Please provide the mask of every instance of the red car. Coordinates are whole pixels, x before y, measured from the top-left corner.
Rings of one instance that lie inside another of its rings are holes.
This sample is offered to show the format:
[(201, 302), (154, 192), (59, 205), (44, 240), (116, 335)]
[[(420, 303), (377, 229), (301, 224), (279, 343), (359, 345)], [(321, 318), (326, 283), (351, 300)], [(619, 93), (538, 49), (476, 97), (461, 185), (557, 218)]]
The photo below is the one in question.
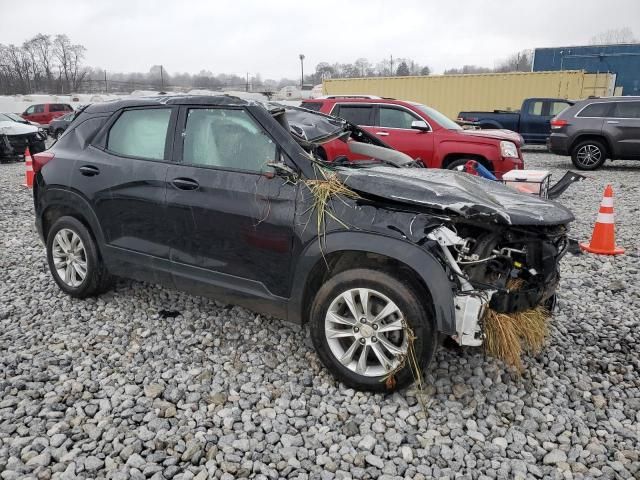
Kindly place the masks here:
[(47, 127), (51, 121), (56, 118), (67, 114), (75, 110), (68, 104), (56, 103), (45, 103), (43, 104), (35, 104), (28, 107), (21, 115), (26, 120), (40, 124)]
[[(522, 139), (519, 134), (506, 130), (464, 130), (456, 123), (433, 108), (414, 102), (368, 96), (331, 96), (302, 101), (301, 107), (339, 117), (357, 125), (380, 138), (383, 142), (415, 159), (421, 160), (427, 167), (453, 169), (474, 158), (501, 179), (502, 174), (514, 169), (523, 169), (524, 165), (521, 151)], [(359, 160), (364, 158), (351, 153), (345, 143), (339, 140), (335, 140), (322, 146), (318, 153), (322, 157), (330, 161), (339, 156), (345, 156), (350, 160)]]

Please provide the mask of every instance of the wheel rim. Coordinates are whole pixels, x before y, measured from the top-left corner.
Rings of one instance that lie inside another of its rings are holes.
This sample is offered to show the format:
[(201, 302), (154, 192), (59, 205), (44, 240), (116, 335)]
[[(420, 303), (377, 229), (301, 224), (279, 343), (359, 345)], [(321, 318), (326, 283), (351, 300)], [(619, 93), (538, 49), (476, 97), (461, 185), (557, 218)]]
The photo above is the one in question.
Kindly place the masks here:
[(65, 285), (76, 288), (81, 285), (87, 276), (87, 260), (86, 251), (82, 241), (79, 235), (70, 229), (61, 229), (54, 237), (52, 248), (52, 254), (54, 267), (59, 278)]
[(325, 335), (332, 354), (342, 365), (358, 375), (369, 377), (381, 376), (396, 368), (405, 357), (408, 349), (408, 339), (404, 329), (405, 317), (397, 305), (382, 293), (366, 288), (349, 289), (337, 296), (330, 305), (325, 318)]
[(588, 144), (583, 146), (578, 150), (577, 157), (578, 163), (584, 166), (592, 166), (598, 164), (601, 160), (602, 156), (602, 152), (599, 147), (594, 145)]

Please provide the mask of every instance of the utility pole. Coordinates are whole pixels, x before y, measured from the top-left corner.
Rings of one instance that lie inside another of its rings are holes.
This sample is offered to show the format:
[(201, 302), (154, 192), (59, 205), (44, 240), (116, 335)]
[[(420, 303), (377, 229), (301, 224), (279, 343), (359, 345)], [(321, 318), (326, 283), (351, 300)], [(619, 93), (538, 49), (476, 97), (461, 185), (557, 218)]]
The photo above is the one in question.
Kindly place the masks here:
[(304, 83), (304, 68), (303, 64), (305, 57), (305, 55), (303, 54), (299, 54), (299, 56), (301, 64), (301, 84), (300, 82), (301, 90), (302, 90)]
[(394, 76), (393, 63), (393, 56), (391, 53), (390, 60), (390, 70), (391, 76)]
[(107, 73), (105, 69), (104, 74), (104, 79), (105, 89), (105, 93), (108, 93), (108, 88), (107, 77)]
[(163, 71), (163, 67), (164, 66), (160, 65), (160, 69), (161, 83), (161, 90), (165, 91), (164, 90), (164, 86)]
[(249, 74), (247, 71), (246, 76), (246, 92), (250, 91), (249, 90)]

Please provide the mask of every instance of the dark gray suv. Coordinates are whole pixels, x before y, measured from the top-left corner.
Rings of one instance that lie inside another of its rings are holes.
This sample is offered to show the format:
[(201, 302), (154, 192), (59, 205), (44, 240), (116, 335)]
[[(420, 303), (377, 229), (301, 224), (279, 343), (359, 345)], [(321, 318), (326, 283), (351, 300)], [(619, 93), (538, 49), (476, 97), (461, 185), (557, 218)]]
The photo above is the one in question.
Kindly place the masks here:
[(605, 98), (593, 98), (581, 101), (565, 110), (551, 121), (552, 132), (548, 142), (549, 149), (554, 153), (560, 155), (570, 155), (576, 168), (583, 170), (594, 170), (600, 167), (606, 159), (640, 159), (640, 97), (609, 97)]

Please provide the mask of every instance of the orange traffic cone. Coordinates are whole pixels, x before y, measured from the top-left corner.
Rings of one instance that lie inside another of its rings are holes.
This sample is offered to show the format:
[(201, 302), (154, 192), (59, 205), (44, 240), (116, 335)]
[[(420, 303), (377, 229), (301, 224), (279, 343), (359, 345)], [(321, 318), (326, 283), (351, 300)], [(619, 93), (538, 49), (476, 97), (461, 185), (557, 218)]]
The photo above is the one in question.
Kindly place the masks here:
[(23, 185), (24, 187), (31, 188), (33, 187), (34, 172), (33, 167), (33, 163), (32, 158), (30, 154), (29, 148), (27, 147), (24, 154), (25, 160), (26, 169), (25, 174), (25, 182)]
[(616, 255), (624, 253), (624, 249), (615, 246), (615, 231), (613, 201), (613, 191), (611, 185), (607, 185), (604, 194), (590, 243), (580, 243), (581, 249), (591, 253), (606, 255)]

